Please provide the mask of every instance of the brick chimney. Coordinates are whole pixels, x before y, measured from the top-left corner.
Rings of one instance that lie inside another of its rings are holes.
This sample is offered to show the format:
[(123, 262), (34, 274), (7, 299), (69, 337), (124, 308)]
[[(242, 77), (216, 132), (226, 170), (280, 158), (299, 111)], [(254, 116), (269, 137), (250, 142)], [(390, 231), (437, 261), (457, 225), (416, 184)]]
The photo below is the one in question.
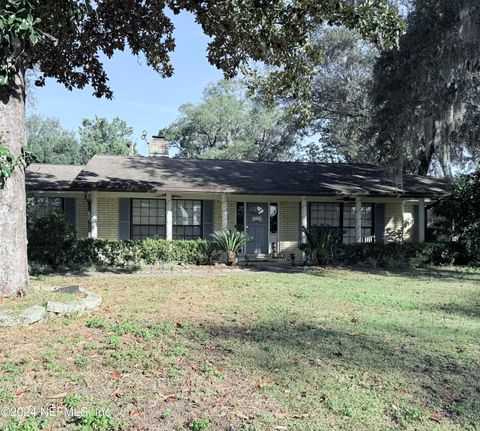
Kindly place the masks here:
[(148, 153), (149, 157), (169, 157), (169, 141), (165, 137), (161, 136), (152, 136), (151, 140), (148, 144)]

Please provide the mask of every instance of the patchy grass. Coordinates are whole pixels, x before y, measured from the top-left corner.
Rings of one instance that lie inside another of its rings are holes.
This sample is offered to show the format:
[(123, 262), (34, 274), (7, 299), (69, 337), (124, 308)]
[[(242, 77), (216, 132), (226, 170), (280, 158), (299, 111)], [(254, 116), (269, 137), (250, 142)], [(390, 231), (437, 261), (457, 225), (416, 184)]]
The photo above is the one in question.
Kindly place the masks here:
[(54, 319), (31, 327), (0, 330), (0, 405), (38, 414), (23, 418), (0, 417), (0, 430), (68, 429), (89, 430), (213, 430), (236, 429), (248, 431), (271, 429), (308, 430), (354, 429), (361, 430), (409, 429), (414, 430), (472, 430), (480, 428), (480, 273), (471, 271), (441, 271), (395, 274), (326, 269), (312, 274), (252, 274), (224, 276), (99, 276), (78, 278), (48, 277), (33, 286), (79, 284), (104, 295), (101, 309), (93, 314)]

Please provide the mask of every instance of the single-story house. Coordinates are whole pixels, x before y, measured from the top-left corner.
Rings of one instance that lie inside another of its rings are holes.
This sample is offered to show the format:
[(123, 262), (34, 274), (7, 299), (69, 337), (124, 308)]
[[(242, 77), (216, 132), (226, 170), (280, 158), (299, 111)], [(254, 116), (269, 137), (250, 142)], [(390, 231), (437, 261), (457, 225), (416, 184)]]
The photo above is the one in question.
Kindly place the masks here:
[(167, 239), (184, 239), (207, 238), (214, 230), (227, 229), (245, 231), (252, 239), (244, 251), (249, 255), (263, 256), (275, 252), (281, 255), (300, 254), (298, 246), (302, 239), (301, 227), (328, 225), (341, 228), (344, 243), (364, 242), (413, 241), (425, 241), (426, 207), (448, 196), (448, 187), (443, 180), (434, 177), (404, 176), (402, 186), (392, 183), (382, 168), (365, 164), (282, 162), (263, 162), (169, 158), (167, 142), (161, 138), (154, 138), (149, 145), (150, 157), (96, 155), (84, 166), (33, 164), (27, 170), (27, 194), (36, 201), (36, 211), (45, 214), (55, 209), (64, 211), (75, 226), (78, 236), (111, 239), (141, 239), (156, 236)]

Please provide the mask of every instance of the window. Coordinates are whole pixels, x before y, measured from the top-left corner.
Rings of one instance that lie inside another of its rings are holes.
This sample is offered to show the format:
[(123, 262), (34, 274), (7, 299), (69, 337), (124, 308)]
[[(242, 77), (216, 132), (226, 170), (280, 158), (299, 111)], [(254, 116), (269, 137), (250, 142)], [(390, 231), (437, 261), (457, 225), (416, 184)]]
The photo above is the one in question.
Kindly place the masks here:
[(278, 204), (276, 203), (271, 203), (270, 206), (270, 232), (273, 233), (277, 233), (278, 231)]
[(48, 216), (51, 212), (63, 212), (64, 208), (64, 202), (63, 198), (59, 197), (35, 197), (27, 199), (27, 215), (29, 223), (32, 223), (36, 219)]
[(164, 239), (166, 235), (166, 207), (165, 200), (159, 199), (132, 199), (132, 215), (131, 238), (137, 240), (157, 236)]
[(187, 240), (194, 239), (202, 238), (202, 201), (198, 200), (175, 200), (172, 202), (173, 220), (173, 239), (183, 239)]
[[(356, 243), (355, 220), (355, 212), (356, 210), (355, 203), (309, 203), (309, 223), (310, 227), (319, 226), (326, 226), (337, 227), (341, 229), (343, 233), (343, 242), (347, 244)], [(372, 237), (374, 234), (374, 225), (373, 204), (364, 204), (362, 207), (362, 238)]]
[[(347, 203), (343, 205), (343, 242), (347, 244), (356, 243), (355, 219), (356, 208), (354, 203)], [(373, 204), (364, 204), (361, 209), (362, 229), (362, 238), (370, 237), (374, 235), (373, 222)]]
[(244, 232), (244, 226), (245, 208), (245, 204), (242, 202), (237, 202), (236, 219), (236, 230), (240, 232)]
[(341, 210), (340, 212), (341, 204), (339, 203), (310, 203), (310, 226), (323, 226), (340, 227), (341, 222), (340, 218)]

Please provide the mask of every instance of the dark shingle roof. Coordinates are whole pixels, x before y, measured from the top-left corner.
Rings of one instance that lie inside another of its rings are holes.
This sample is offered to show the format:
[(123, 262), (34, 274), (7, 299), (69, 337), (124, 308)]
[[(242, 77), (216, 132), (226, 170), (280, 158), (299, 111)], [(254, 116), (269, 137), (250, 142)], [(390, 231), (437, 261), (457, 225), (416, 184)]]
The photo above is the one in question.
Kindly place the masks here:
[(183, 192), (223, 192), (241, 194), (311, 196), (352, 196), (356, 195), (417, 197), (422, 196), (436, 198), (448, 195), (448, 187), (442, 179), (432, 177), (404, 176), (403, 190), (394, 185), (387, 177), (383, 169), (368, 164), (337, 164), (286, 162), (261, 162), (218, 160), (208, 160), (150, 157), (94, 156), (73, 181), (70, 189), (77, 191), (124, 191), (153, 192), (160, 191)]
[(73, 181), (82, 170), (83, 166), (71, 165), (34, 164), (32, 164), (26, 168), (26, 189), (32, 191), (68, 191)]

